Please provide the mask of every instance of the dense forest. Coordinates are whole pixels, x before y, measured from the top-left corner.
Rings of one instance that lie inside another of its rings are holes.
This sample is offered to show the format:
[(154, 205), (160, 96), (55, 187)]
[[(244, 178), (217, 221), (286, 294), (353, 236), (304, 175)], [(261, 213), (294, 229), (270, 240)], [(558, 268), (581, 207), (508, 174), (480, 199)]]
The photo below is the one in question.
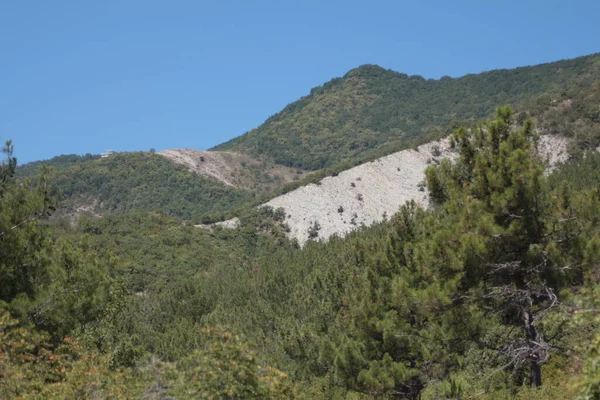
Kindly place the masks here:
[(128, 213), (109, 213), (100, 218), (84, 214), (73, 227), (50, 217), (58, 207), (47, 168), (35, 179), (18, 179), (10, 142), (0, 172), (0, 398), (106, 398), (355, 399), (400, 398), (410, 399), (599, 398), (600, 306), (599, 302), (600, 200), (597, 153), (583, 151), (569, 164), (546, 176), (536, 149), (539, 137), (532, 121), (502, 106), (491, 121), (454, 131), (451, 142), (460, 156), (455, 163), (443, 162), (427, 169), (427, 189), (434, 205), (426, 210), (409, 203), (387, 221), (326, 242), (311, 241), (302, 249), (288, 239), (282, 210), (260, 209), (244, 214), (239, 229), (197, 229), (175, 212), (130, 207)]

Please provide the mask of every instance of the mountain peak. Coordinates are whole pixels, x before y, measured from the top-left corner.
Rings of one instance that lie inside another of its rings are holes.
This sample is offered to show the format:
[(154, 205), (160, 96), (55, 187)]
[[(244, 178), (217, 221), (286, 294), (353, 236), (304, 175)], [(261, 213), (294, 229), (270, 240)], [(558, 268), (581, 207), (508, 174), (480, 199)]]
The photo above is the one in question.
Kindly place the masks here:
[(246, 152), (254, 157), (265, 155), (284, 165), (311, 170), (333, 167), (357, 165), (361, 160), (376, 158), (447, 134), (449, 125), (455, 126), (457, 122), (475, 121), (492, 116), (497, 105), (510, 104), (519, 109), (532, 109), (543, 94), (551, 97), (557, 93), (566, 93), (573, 88), (592, 87), (595, 81), (600, 81), (600, 70), (597, 66), (595, 55), (531, 67), (493, 71), (456, 78), (445, 77), (435, 80), (393, 71), (374, 64), (364, 64), (349, 71), (341, 78), (337, 78), (311, 90), (310, 94), (290, 104), (259, 127), (246, 134), (214, 148), (214, 150)]
[(376, 64), (364, 64), (352, 69), (345, 74), (344, 78), (357, 75), (369, 74), (383, 74), (387, 72), (392, 72), (392, 71), (384, 68)]

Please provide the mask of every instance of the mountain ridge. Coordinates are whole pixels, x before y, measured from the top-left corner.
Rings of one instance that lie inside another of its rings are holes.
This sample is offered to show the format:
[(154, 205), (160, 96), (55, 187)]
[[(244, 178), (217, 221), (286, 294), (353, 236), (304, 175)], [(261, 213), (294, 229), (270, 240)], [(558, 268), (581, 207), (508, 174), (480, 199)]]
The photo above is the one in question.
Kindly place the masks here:
[(461, 122), (478, 120), (491, 116), (498, 105), (511, 104), (519, 110), (533, 107), (540, 96), (550, 94), (557, 97), (569, 92), (590, 86), (600, 79), (600, 53), (577, 58), (512, 69), (492, 70), (477, 74), (470, 74), (457, 78), (426, 79), (417, 75), (411, 76), (371, 64), (367, 64), (350, 70), (342, 78), (335, 78), (310, 90), (309, 94), (289, 104), (258, 127), (209, 150), (241, 151), (255, 156), (263, 154), (272, 157), (277, 163), (314, 170), (335, 166), (374, 151), (380, 156), (425, 142), (425, 137), (432, 139), (447, 135)]
[[(101, 214), (101, 208), (120, 211), (138, 208), (160, 210), (202, 223), (224, 220), (280, 195), (367, 162), (447, 136), (461, 124), (457, 115), (462, 111), (467, 125), (477, 123), (476, 113), (470, 116), (463, 111), (478, 107), (482, 110), (493, 109), (498, 105), (503, 93), (531, 99), (518, 106), (516, 115), (519, 123), (533, 117), (541, 132), (570, 138), (569, 155), (576, 158), (586, 149), (596, 149), (600, 143), (600, 54), (509, 70), (495, 70), (457, 78), (443, 77), (437, 80), (403, 74), (371, 64), (360, 66), (311, 90), (309, 94), (290, 104), (267, 120), (264, 125), (210, 151), (168, 149), (156, 154), (157, 159), (150, 160), (151, 153), (118, 153), (105, 159), (90, 154), (83, 156), (65, 155), (42, 162), (29, 163), (17, 169), (17, 176), (34, 176), (42, 164), (53, 166), (60, 176), (58, 188), (70, 198), (80, 196), (73, 208), (87, 210), (94, 205), (96, 213)], [(238, 154), (226, 163), (201, 162), (220, 155)], [(308, 167), (326, 167), (311, 174), (296, 164), (309, 160)], [(440, 105), (456, 113), (442, 115)], [(123, 181), (134, 182), (136, 186), (119, 186)], [(432, 105), (423, 100), (432, 98), (439, 102)], [(201, 172), (194, 177), (185, 174), (195, 170)], [(439, 83), (445, 83), (445, 91), (440, 89)], [(441, 123), (449, 118), (453, 120), (448, 124)], [(185, 207), (178, 206), (177, 201), (185, 203)], [(161, 169), (172, 171), (165, 175)], [(472, 92), (479, 87), (482, 93)]]

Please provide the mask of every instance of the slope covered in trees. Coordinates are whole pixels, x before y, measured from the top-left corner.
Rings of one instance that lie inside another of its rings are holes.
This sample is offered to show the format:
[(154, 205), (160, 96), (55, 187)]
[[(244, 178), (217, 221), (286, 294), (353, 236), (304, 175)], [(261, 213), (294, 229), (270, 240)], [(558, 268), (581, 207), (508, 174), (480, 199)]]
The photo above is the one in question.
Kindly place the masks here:
[(52, 172), (48, 177), (54, 189), (65, 201), (61, 202), (61, 215), (72, 219), (84, 212), (101, 215), (109, 213), (121, 213), (133, 210), (159, 211), (197, 222), (210, 222), (222, 220), (238, 214), (243, 210), (267, 200), (290, 185), (298, 185), (301, 179), (309, 176), (305, 171), (281, 166), (266, 158), (254, 159), (244, 154), (216, 152), (204, 152), (187, 149), (171, 149), (159, 153), (149, 152), (127, 152), (117, 153), (105, 158), (88, 154), (83, 156), (71, 155), (62, 155), (49, 160), (32, 162), (16, 168), (15, 173), (17, 178), (31, 178), (37, 176), (42, 168), (49, 167)]
[(263, 208), (242, 218), (240, 230), (201, 230), (184, 223), (178, 216), (143, 210), (98, 218), (82, 217), (76, 227), (48, 225), (43, 221), (55, 206), (45, 179), (33, 186), (14, 180), (14, 161), (5, 162), (0, 177), (0, 250), (2, 254), (0, 288), (14, 288), (3, 293), (0, 336), (0, 394), (5, 397), (21, 397), (174, 398), (424, 399), (587, 398), (598, 396), (598, 264), (600, 244), (597, 155), (590, 154), (546, 177), (535, 149), (539, 140), (531, 121), (520, 121), (508, 108), (500, 108), (495, 119), (473, 130), (458, 129), (451, 138), (460, 156), (456, 163), (443, 162), (427, 171), (427, 189), (437, 205), (428, 211), (408, 203), (386, 222), (325, 243), (311, 242), (302, 250), (286, 239), (282, 212)]
[(202, 177), (188, 170), (185, 166), (176, 164), (162, 156), (150, 153), (135, 152), (131, 153), (118, 153), (106, 158), (87, 156), (61, 156), (46, 162), (39, 162), (28, 164), (17, 170), (19, 176), (24, 177), (32, 176), (39, 171), (40, 166), (47, 165), (53, 169), (49, 180), (53, 186), (66, 200), (63, 205), (65, 211), (71, 213), (78, 209), (94, 213), (121, 212), (133, 210), (151, 210), (160, 211), (187, 219), (201, 220), (202, 215), (211, 215), (218, 219), (234, 209), (255, 201), (260, 192), (234, 188), (216, 180)]
[[(55, 190), (65, 196), (60, 213), (72, 220), (83, 212), (102, 214), (132, 210), (162, 211), (198, 223), (209, 223), (237, 216), (253, 206), (308, 183), (317, 183), (325, 177), (401, 149), (414, 148), (428, 139), (450, 133), (460, 119), (470, 124), (491, 114), (495, 104), (510, 103), (516, 105), (518, 122), (532, 117), (542, 132), (572, 138), (571, 155), (578, 160), (585, 150), (600, 147), (600, 55), (590, 56), (531, 67), (495, 71), (454, 79), (426, 80), (419, 77), (411, 77), (371, 65), (360, 67), (312, 91), (310, 95), (291, 104), (260, 127), (216, 148), (239, 150), (255, 157), (239, 154), (240, 164), (231, 165), (231, 170), (210, 165), (210, 159), (199, 154), (185, 158), (185, 167), (175, 165), (151, 153), (120, 153), (104, 159), (89, 154), (84, 156), (64, 155), (42, 162), (33, 162), (16, 169), (18, 177), (34, 177), (43, 163), (54, 170), (51, 180)], [(185, 170), (207, 168), (222, 178), (196, 176)], [(312, 174), (304, 174), (302, 168), (317, 169), (328, 167)], [(273, 158), (282, 165), (297, 166), (296, 170), (273, 165)]]
[[(599, 154), (587, 151), (600, 145), (598, 55), (546, 65), (429, 82), (368, 65), (329, 83), (270, 119), (264, 126), (226, 145), (254, 154), (279, 155), (283, 164), (316, 168), (341, 165), (444, 132), (454, 120), (469, 119), (469, 127), (456, 130), (451, 138), (459, 157), (455, 164), (443, 160), (427, 169), (427, 193), (435, 204), (427, 211), (410, 202), (384, 222), (323, 243), (311, 241), (302, 249), (287, 239), (284, 211), (249, 207), (261, 199), (259, 191), (241, 190), (202, 178), (158, 155), (147, 153), (116, 154), (108, 158), (61, 156), (47, 162), (54, 172), (35, 163), (18, 169), (9, 144), (0, 168), (0, 398), (189, 398), (408, 399), (599, 398), (598, 359), (600, 338), (599, 285), (600, 233)], [(538, 133), (529, 117), (536, 119), (540, 131), (574, 138), (571, 162), (546, 177), (537, 151)], [(239, 229), (196, 229), (191, 221), (209, 213), (218, 218), (244, 206)], [(479, 125), (473, 122), (490, 113), (496, 101), (516, 103), (519, 113), (502, 106), (492, 121)], [(67, 224), (60, 210), (81, 209)]]
[[(497, 104), (511, 104), (519, 110), (535, 110), (535, 117), (565, 101), (578, 96), (581, 109), (590, 108), (584, 117), (598, 123), (597, 102), (578, 95), (583, 89), (596, 95), (600, 81), (600, 55), (591, 56), (528, 67), (473, 74), (456, 79), (445, 77), (439, 80), (425, 79), (419, 76), (409, 76), (373, 65), (361, 66), (312, 90), (308, 96), (290, 104), (259, 127), (214, 148), (216, 150), (233, 150), (255, 155), (266, 154), (280, 164), (315, 170), (361, 159), (370, 159), (424, 142), (426, 138), (435, 138), (451, 132), (459, 121), (476, 121), (491, 116)], [(560, 125), (559, 117), (551, 124)], [(595, 93), (588, 91), (596, 85)]]

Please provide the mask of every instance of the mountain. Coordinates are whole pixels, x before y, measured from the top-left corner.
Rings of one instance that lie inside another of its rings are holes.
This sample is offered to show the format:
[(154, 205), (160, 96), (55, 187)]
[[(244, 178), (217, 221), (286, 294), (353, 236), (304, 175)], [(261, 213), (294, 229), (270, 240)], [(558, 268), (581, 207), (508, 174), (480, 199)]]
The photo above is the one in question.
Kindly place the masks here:
[[(37, 174), (42, 163), (54, 169), (53, 185), (66, 197), (62, 209), (73, 218), (84, 211), (100, 214), (133, 210), (156, 210), (199, 222), (214, 222), (234, 215), (277, 195), (339, 173), (350, 168), (449, 134), (461, 120), (471, 123), (491, 114), (495, 106), (505, 103), (517, 104), (519, 122), (532, 116), (542, 132), (572, 138), (569, 153), (574, 157), (580, 156), (583, 149), (599, 147), (600, 142), (600, 54), (511, 70), (499, 70), (453, 79), (428, 80), (395, 72), (373, 65), (362, 66), (311, 91), (309, 95), (289, 105), (258, 128), (206, 152), (190, 149), (172, 149), (156, 153), (119, 153), (109, 157), (64, 155), (45, 161), (26, 164), (17, 169), (17, 176), (30, 177)], [(322, 169), (309, 175), (306, 170)]]
[(518, 110), (529, 110), (547, 106), (557, 99), (567, 99), (600, 83), (600, 54), (534, 66), (472, 74), (457, 78), (444, 77), (438, 80), (426, 79), (420, 76), (410, 76), (373, 65), (364, 65), (311, 90), (309, 95), (292, 103), (265, 121), (261, 126), (216, 147), (212, 150), (244, 152), (253, 156), (267, 155), (280, 164), (313, 170), (336, 166), (342, 163), (356, 163), (357, 159), (373, 159), (448, 134), (457, 126), (457, 122), (474, 121), (491, 116), (498, 105), (510, 104)]
[[(600, 263), (600, 152), (590, 151), (600, 144), (600, 81), (594, 80), (595, 60), (562, 84), (532, 98), (514, 114), (509, 107), (498, 107), (494, 120), (455, 130), (451, 139), (417, 146), (426, 136), (372, 148), (300, 180), (303, 171), (274, 164), (267, 154), (203, 152), (181, 148), (158, 153), (119, 153), (108, 156), (65, 156), (20, 167), (17, 179), (10, 145), (0, 171), (0, 398), (92, 398), (429, 399), (567, 399), (600, 397)], [(238, 229), (197, 229), (191, 221), (239, 213)], [(50, 186), (21, 179), (37, 175), (42, 163), (54, 169)], [(537, 145), (565, 163), (550, 173)], [(63, 193), (63, 205), (57, 214), (51, 186)], [(396, 145), (410, 148), (378, 158)], [(276, 192), (289, 192), (258, 207)], [(524, 84), (536, 88), (541, 84), (533, 78)], [(368, 158), (373, 160), (350, 169), (345, 168)], [(589, 80), (587, 87), (573, 84)]]

